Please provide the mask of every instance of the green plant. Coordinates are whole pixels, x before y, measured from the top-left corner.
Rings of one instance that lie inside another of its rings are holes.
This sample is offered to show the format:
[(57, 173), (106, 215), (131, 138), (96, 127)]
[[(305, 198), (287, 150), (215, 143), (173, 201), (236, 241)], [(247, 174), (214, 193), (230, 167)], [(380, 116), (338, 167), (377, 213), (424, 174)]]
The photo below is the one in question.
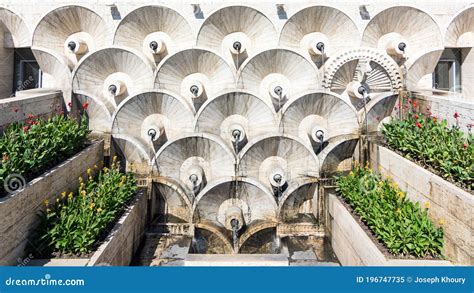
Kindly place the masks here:
[(27, 179), (31, 179), (34, 176), (38, 175), (55, 164), (74, 154), (82, 148), (86, 142), (89, 133), (87, 120), (84, 115), (78, 123), (76, 119), (62, 115), (55, 115), (47, 120), (36, 117), (30, 114), (25, 122), (19, 122), (9, 125), (0, 139), (0, 196), (5, 193), (4, 186), (4, 182), (10, 174), (15, 174), (20, 175)]
[[(347, 176), (336, 176), (337, 191), (359, 216), (361, 220), (369, 227), (377, 239), (384, 243), (390, 253), (397, 255), (424, 257), (430, 256), (437, 257), (442, 257), (443, 241), (443, 228), (435, 226), (428, 217), (427, 211), (429, 204), (425, 204), (425, 209), (421, 208), (419, 203), (413, 203), (406, 199), (406, 194), (399, 189), (397, 185), (387, 179), (383, 180), (367, 167), (356, 166)], [(438, 224), (443, 225), (445, 220), (441, 219)]]
[(89, 179), (86, 183), (79, 177), (80, 186), (76, 194), (63, 192), (52, 206), (45, 201), (46, 211), (41, 213), (40, 217), (41, 223), (32, 242), (34, 247), (33, 254), (41, 256), (48, 256), (52, 253), (82, 255), (89, 253), (94, 249), (96, 244), (107, 230), (111, 223), (118, 217), (124, 206), (134, 195), (137, 189), (136, 180), (131, 173), (124, 174), (119, 171), (118, 165), (114, 162), (110, 170), (106, 168), (99, 172), (95, 179), (91, 176), (92, 170), (88, 169)]
[[(468, 190), (474, 190), (474, 136), (470, 131), (467, 135), (461, 131), (457, 125), (450, 128), (445, 120), (441, 121), (430, 115), (424, 115), (410, 111), (403, 119), (394, 119), (390, 122), (385, 124), (381, 132), (385, 136), (388, 146), (403, 153), (406, 157), (417, 161), (426, 166), (430, 166), (435, 170), (443, 177), (452, 181), (458, 182)], [(458, 114), (456, 112), (453, 117), (458, 118)]]

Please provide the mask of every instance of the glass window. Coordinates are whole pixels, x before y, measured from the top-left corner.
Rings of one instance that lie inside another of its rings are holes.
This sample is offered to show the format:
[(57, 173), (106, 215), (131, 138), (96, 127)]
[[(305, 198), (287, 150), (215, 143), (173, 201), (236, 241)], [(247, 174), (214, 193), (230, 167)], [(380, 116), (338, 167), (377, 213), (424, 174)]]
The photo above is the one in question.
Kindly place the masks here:
[(15, 49), (15, 70), (13, 92), (37, 88), (41, 87), (42, 73), (40, 68), (34, 57), (33, 52), (29, 49), (21, 48), (23, 49)]
[(433, 73), (433, 88), (448, 91), (461, 92), (461, 70), (460, 66), (462, 58), (461, 50), (454, 48), (449, 48), (444, 51)]

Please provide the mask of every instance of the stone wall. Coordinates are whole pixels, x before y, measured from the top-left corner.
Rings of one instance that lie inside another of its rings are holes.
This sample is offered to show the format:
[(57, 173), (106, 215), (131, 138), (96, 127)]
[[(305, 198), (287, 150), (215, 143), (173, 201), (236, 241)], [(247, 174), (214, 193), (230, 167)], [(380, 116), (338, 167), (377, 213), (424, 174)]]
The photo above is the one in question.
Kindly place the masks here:
[[(469, 124), (474, 124), (474, 100), (468, 100), (448, 95), (444, 96), (438, 95), (431, 95), (415, 94), (413, 98), (418, 103), (420, 112), (427, 114), (429, 112), (440, 119), (446, 119), (451, 126), (456, 125), (456, 120), (454, 117), (454, 113), (458, 112), (458, 124), (462, 131), (467, 132)], [(474, 131), (473, 127), (472, 131)]]
[(5, 35), (2, 29), (0, 29), (0, 98), (8, 97), (12, 94), (13, 84), (13, 78), (14, 72), (13, 74), (14, 62), (14, 48), (4, 46), (5, 42)]
[(398, 184), (401, 189), (407, 192), (407, 196), (410, 200), (418, 202), (423, 206), (427, 203), (429, 204), (429, 216), (436, 224), (441, 218), (445, 222), (444, 226), (445, 236), (445, 255), (455, 264), (474, 265), (474, 245), (472, 233), (474, 230), (474, 218), (473, 214), (474, 206), (474, 195), (467, 192), (448, 182), (390, 150), (375, 144), (370, 144), (370, 156), (371, 166), (380, 172), (384, 177), (389, 176), (392, 180)]
[(16, 97), (5, 99), (0, 99), (0, 134), (6, 125), (18, 121), (26, 120), (29, 114), (45, 117), (50, 115), (55, 112), (60, 112), (63, 108), (63, 100), (61, 91), (43, 90), (27, 90), (20, 93)]
[(125, 212), (109, 235), (105, 243), (101, 245), (88, 262), (87, 266), (126, 266), (130, 265), (132, 258), (137, 250), (145, 234), (145, 228), (147, 216), (147, 193), (143, 188), (132, 202), (130, 206)]
[(328, 193), (328, 206), (329, 222), (331, 234), (331, 245), (341, 265), (346, 266), (439, 266), (450, 265), (449, 261), (429, 260), (418, 260), (390, 259), (386, 257), (377, 247), (372, 240), (354, 219), (351, 214), (337, 197), (336, 194)]
[(28, 238), (39, 223), (37, 213), (45, 208), (45, 199), (53, 203), (60, 194), (64, 191), (74, 191), (78, 188), (79, 182), (78, 180), (79, 176), (86, 178), (87, 169), (99, 163), (103, 158), (103, 141), (95, 142), (84, 150), (52, 169), (43, 174), (30, 182), (22, 189), (1, 199), (0, 200), (0, 213), (1, 217), (0, 226), (0, 265), (14, 265), (23, 257), (25, 248), (28, 242)]
[[(206, 17), (219, 8), (232, 5), (247, 5), (263, 11), (272, 18), (277, 26), (281, 27), (286, 20), (303, 7), (313, 5), (325, 5), (335, 7), (348, 14), (361, 28), (371, 19), (363, 19), (358, 7), (363, 4), (371, 17), (382, 10), (397, 5), (405, 5), (420, 8), (435, 16), (443, 32), (448, 25), (454, 15), (464, 7), (469, 6), (469, 1), (458, 0), (443, 2), (428, 0), (414, 2), (408, 0), (394, 1), (369, 1), (365, 3), (360, 3), (356, 1), (339, 1), (324, 0), (316, 2), (308, 0), (259, 1), (251, 0), (232, 1), (222, 0), (203, 0), (199, 1), (189, 0), (176, 1), (164, 0), (149, 1), (143, 0), (116, 0), (112, 1), (104, 0), (55, 0), (51, 1), (37, 0), (24, 1), (12, 0), (2, 0), (1, 5), (20, 15), (26, 21), (31, 33), (39, 21), (46, 13), (55, 8), (66, 5), (82, 5), (91, 8), (104, 18), (112, 29), (126, 15), (135, 8), (146, 5), (163, 5), (178, 11), (188, 19), (196, 30)], [(199, 4), (202, 14), (195, 17), (192, 4)], [(284, 4), (285, 14), (278, 14), (276, 4)]]

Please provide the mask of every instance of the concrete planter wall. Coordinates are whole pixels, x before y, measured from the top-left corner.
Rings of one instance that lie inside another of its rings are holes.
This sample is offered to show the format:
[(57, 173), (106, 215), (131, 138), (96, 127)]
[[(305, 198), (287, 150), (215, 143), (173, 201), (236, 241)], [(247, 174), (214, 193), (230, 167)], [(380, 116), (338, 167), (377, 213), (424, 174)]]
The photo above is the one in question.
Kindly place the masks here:
[(329, 227), (331, 235), (331, 245), (342, 266), (444, 266), (451, 265), (450, 261), (436, 260), (397, 259), (387, 258), (378, 248), (372, 240), (353, 217), (336, 195), (329, 193), (328, 198)]
[(429, 216), (436, 224), (441, 218), (445, 222), (444, 226), (445, 236), (445, 254), (454, 264), (470, 265), (474, 265), (474, 245), (472, 233), (474, 230), (474, 218), (473, 214), (474, 206), (474, 195), (462, 189), (434, 174), (421, 167), (415, 163), (406, 159), (394, 152), (384, 147), (371, 143), (370, 146), (370, 155), (371, 165), (375, 169), (380, 170), (383, 177), (390, 176), (392, 180), (398, 184), (401, 189), (407, 192), (407, 197), (413, 201), (421, 202), (422, 207), (425, 203), (429, 203)]
[(33, 260), (29, 265), (38, 266), (126, 266), (130, 264), (133, 256), (137, 250), (142, 239), (145, 233), (147, 206), (147, 202), (146, 189), (141, 189), (133, 199), (108, 236), (106, 240), (94, 253), (90, 258), (84, 258), (70, 259), (60, 258), (37, 260)]
[(25, 247), (32, 232), (39, 224), (37, 215), (39, 211), (45, 208), (44, 201), (54, 202), (62, 191), (72, 191), (77, 189), (79, 176), (87, 177), (87, 169), (99, 163), (103, 158), (103, 141), (98, 141), (54, 168), (48, 171), (30, 182), (23, 188), (1, 199), (0, 200), (0, 213), (2, 221), (0, 223), (0, 265), (15, 265), (22, 262)]
[(463, 99), (453, 94), (444, 96), (438, 95), (425, 95), (421, 94), (415, 94), (412, 99), (417, 102), (419, 111), (425, 114), (429, 112), (434, 116), (447, 120), (449, 125), (456, 125), (456, 120), (453, 113), (457, 112), (459, 116), (457, 122), (461, 130), (467, 133), (468, 129), (467, 125), (472, 123), (472, 117), (474, 117), (474, 96), (469, 99)]
[(87, 264), (89, 266), (107, 265), (116, 266), (126, 266), (130, 264), (133, 256), (137, 250), (145, 232), (147, 209), (147, 198), (145, 190), (142, 189), (134, 199), (129, 207), (114, 227), (106, 242), (102, 244), (90, 259)]
[(26, 119), (28, 114), (32, 114), (36, 116), (49, 117), (52, 113), (63, 110), (64, 105), (62, 92), (53, 90), (36, 89), (34, 90), (29, 90), (18, 92), (16, 97), (4, 99), (0, 99), (0, 133), (2, 133), (5, 126), (16, 121), (22, 121)]

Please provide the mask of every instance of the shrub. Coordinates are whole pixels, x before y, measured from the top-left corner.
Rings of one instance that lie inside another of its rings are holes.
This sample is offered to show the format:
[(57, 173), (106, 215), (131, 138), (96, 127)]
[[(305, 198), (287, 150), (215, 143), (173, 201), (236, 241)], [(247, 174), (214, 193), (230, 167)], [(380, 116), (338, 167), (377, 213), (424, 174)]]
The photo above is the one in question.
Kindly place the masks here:
[(86, 116), (82, 117), (79, 124), (75, 118), (58, 115), (53, 116), (47, 120), (37, 118), (30, 114), (25, 122), (19, 122), (9, 125), (0, 139), (0, 195), (5, 194), (4, 185), (5, 181), (10, 174), (16, 174), (28, 179), (40, 174), (55, 164), (76, 153), (82, 148), (86, 142), (89, 132)]
[(114, 163), (111, 169), (103, 168), (94, 180), (90, 175), (93, 171), (88, 169), (89, 179), (86, 183), (79, 177), (80, 185), (77, 194), (63, 192), (52, 206), (45, 201), (46, 211), (41, 213), (40, 217), (41, 223), (33, 240), (33, 254), (41, 256), (48, 256), (53, 253), (60, 254), (66, 254), (83, 255), (91, 252), (100, 239), (123, 210), (124, 206), (134, 195), (137, 189), (135, 177), (130, 173), (125, 174), (120, 172), (118, 166)]
[[(346, 176), (340, 176), (336, 177), (337, 190), (342, 197), (379, 240), (385, 245), (389, 252), (395, 255), (422, 257), (442, 257), (443, 239), (443, 229), (434, 225), (428, 217), (427, 212), (428, 204), (423, 210), (418, 203), (413, 203), (407, 200), (404, 193), (400, 190), (396, 184), (391, 182), (387, 179), (383, 180), (368, 168), (357, 167)], [(438, 224), (443, 225), (443, 219)]]
[[(384, 124), (382, 132), (386, 139), (388, 146), (403, 153), (407, 157), (415, 160), (426, 166), (430, 166), (435, 170), (444, 178), (457, 182), (468, 190), (474, 190), (474, 135), (470, 132), (466, 135), (456, 126), (448, 128), (446, 120), (440, 121), (435, 117), (410, 112), (405, 119), (393, 119), (390, 123)], [(457, 113), (453, 116), (457, 119)]]

